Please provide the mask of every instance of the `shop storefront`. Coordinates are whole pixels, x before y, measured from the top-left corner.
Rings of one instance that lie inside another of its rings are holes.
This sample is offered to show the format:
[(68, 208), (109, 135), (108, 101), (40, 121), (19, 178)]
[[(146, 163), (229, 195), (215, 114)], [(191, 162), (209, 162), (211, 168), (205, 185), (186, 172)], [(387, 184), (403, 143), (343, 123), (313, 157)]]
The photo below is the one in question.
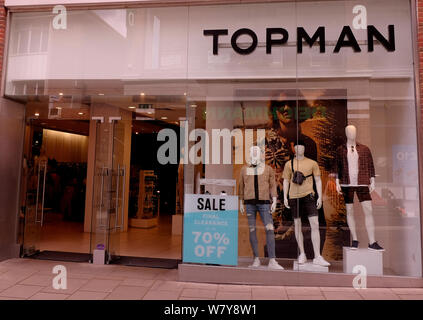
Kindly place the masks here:
[[(186, 281), (280, 284), (317, 284), (350, 285), (355, 273), (372, 275), (372, 285), (421, 285), (422, 269), (421, 222), (414, 33), (414, 4), (408, 0), (363, 1), (316, 1), (222, 4), (202, 6), (148, 7), (46, 11), (41, 9), (10, 13), (5, 76), (5, 96), (26, 105), (27, 128), (42, 128), (42, 140), (58, 127), (69, 133), (74, 129), (84, 136), (85, 152), (77, 151), (86, 171), (82, 224), (87, 237), (86, 254), (105, 253), (108, 262), (121, 255), (128, 242), (121, 236), (131, 228), (155, 229), (161, 212), (169, 213), (172, 238), (164, 245), (177, 251), (171, 258), (180, 259), (180, 279)], [(52, 154), (63, 163), (71, 160), (62, 154), (73, 148), (71, 142), (61, 149), (51, 143), (34, 150), (34, 139), (29, 138), (24, 154), (29, 164), (23, 175), (23, 186), (35, 194), (22, 191), (23, 214), (20, 240), (25, 254), (37, 250), (37, 232), (43, 220), (46, 182), (44, 178)], [(152, 158), (153, 167), (143, 167), (144, 158)], [(292, 180), (296, 171), (303, 173), (303, 181)], [(154, 243), (139, 243), (135, 245), (154, 248)], [(147, 250), (142, 254), (155, 255)]]

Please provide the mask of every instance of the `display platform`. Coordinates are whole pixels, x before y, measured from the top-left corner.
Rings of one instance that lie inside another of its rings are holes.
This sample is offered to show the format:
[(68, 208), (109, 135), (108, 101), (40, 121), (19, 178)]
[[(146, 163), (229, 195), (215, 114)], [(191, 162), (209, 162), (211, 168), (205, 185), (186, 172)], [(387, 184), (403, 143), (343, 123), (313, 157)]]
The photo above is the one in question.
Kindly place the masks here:
[(147, 229), (150, 228), (156, 227), (158, 224), (158, 219), (157, 217), (155, 218), (146, 219), (134, 218), (130, 218), (129, 221), (129, 225), (130, 227)]
[[(181, 263), (178, 267), (178, 281), (189, 282), (201, 282), (221, 284), (236, 284), (253, 285), (276, 286), (309, 286), (332, 287), (351, 287), (356, 274), (346, 274), (342, 272), (342, 262), (336, 262), (330, 261), (331, 265), (328, 272), (319, 272), (297, 271), (292, 270), (293, 263), (293, 259), (277, 259), (278, 263), (283, 266), (286, 270), (269, 270), (267, 267), (268, 259), (261, 258), (262, 267), (254, 268), (247, 267), (252, 263), (252, 259), (244, 260), (240, 257), (239, 264), (237, 267), (200, 264)], [(423, 278), (409, 277), (404, 277), (392, 275), (385, 275), (381, 276), (373, 275), (367, 275), (367, 288), (406, 288), (423, 287)]]
[(316, 265), (311, 262), (308, 262), (304, 264), (299, 264), (297, 260), (295, 260), (293, 264), (293, 270), (295, 271), (314, 272), (327, 273), (329, 272), (329, 268), (327, 267)]
[(355, 266), (360, 266), (360, 265), (365, 267), (368, 275), (383, 275), (383, 252), (377, 251), (372, 251), (366, 248), (352, 249), (349, 247), (343, 247), (343, 269), (344, 273), (352, 274)]

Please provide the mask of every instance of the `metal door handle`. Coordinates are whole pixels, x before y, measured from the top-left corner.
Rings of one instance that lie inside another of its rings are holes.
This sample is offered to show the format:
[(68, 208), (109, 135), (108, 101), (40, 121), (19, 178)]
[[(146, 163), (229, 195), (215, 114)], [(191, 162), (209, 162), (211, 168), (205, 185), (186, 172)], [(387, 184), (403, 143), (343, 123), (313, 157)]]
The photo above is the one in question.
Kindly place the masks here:
[(47, 174), (47, 161), (45, 161), (44, 164), (44, 170), (43, 185), (42, 200), (41, 217), (41, 221), (40, 219), (41, 225), (41, 226), (43, 225), (44, 211), (45, 192), (46, 172)]
[(105, 169), (104, 165), (101, 169), (101, 182), (100, 199), (100, 226), (103, 226), (103, 201), (104, 183), (104, 175)]
[(120, 175), (120, 165), (118, 164), (116, 176), (116, 193), (115, 198), (116, 196), (115, 213), (115, 223), (114, 228), (115, 230), (119, 228), (118, 223), (119, 205), (119, 193)]
[(38, 220), (38, 207), (39, 193), (40, 175), (41, 168), (39, 164), (38, 167), (37, 185), (36, 199), (35, 214), (35, 219), (34, 223), (41, 222), (39, 221)]
[(122, 189), (122, 193), (121, 210), (121, 223), (120, 230), (122, 231), (124, 228), (124, 198), (125, 194), (126, 178), (126, 168), (124, 165), (122, 168), (122, 178), (123, 180), (122, 185), (123, 185)]

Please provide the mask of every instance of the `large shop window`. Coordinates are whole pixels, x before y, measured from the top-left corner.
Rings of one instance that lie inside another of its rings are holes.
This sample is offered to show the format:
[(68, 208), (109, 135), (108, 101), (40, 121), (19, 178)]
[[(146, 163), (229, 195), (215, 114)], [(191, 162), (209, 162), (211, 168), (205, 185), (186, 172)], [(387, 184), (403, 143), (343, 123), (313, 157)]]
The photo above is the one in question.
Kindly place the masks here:
[[(352, 273), (355, 266), (364, 265), (368, 274), (422, 277), (421, 222), (416, 113), (411, 4), (410, 0), (364, 0), (360, 1), (309, 1), (203, 6), (68, 11), (67, 28), (56, 30), (51, 23), (53, 13), (13, 13), (12, 17), (5, 89), (8, 96), (31, 103), (47, 102), (53, 107), (62, 99), (68, 99), (59, 107), (71, 109), (77, 104), (101, 103), (103, 98), (120, 108), (145, 109), (143, 115), (148, 118), (149, 111), (179, 126), (179, 133), (162, 132), (160, 143), (165, 150), (163, 164), (178, 165), (178, 184), (174, 211), (184, 223), (183, 242), (183, 261), (241, 267), (269, 267), (276, 269), (322, 272)], [(171, 112), (185, 110), (184, 118)]]

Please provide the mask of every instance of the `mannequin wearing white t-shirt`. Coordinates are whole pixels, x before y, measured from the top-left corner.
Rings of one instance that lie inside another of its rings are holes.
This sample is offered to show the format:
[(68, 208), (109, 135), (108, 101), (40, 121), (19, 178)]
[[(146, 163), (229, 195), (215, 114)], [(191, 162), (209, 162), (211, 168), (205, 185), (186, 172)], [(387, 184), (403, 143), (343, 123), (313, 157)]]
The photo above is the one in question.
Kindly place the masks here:
[[(341, 187), (348, 186), (353, 187), (366, 186), (364, 185), (358, 185), (357, 181), (358, 173), (358, 154), (356, 148), (356, 139), (357, 131), (355, 126), (349, 124), (345, 129), (347, 139), (348, 161), (348, 165), (350, 181), (350, 185), (341, 185), (338, 178), (336, 181), (336, 189), (339, 194), (343, 193)], [(372, 208), (372, 201), (363, 201), (361, 203), (365, 218), (365, 222), (370, 244), (375, 243), (375, 227)], [(353, 240), (354, 241), (358, 241), (354, 215), (353, 204), (346, 204), (347, 217), (347, 221)], [(368, 185), (369, 191), (371, 194), (375, 189), (375, 181), (374, 177), (370, 177), (370, 185)]]

